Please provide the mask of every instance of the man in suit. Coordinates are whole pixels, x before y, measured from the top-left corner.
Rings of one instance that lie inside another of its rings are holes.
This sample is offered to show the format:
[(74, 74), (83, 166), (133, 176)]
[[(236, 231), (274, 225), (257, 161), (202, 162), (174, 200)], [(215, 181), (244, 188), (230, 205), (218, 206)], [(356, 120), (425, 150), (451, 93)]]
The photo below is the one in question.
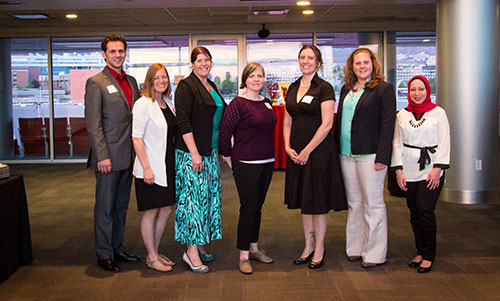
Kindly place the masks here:
[(96, 198), (94, 210), (94, 232), (98, 266), (108, 271), (120, 272), (120, 268), (115, 261), (128, 262), (139, 262), (139, 257), (126, 252), (123, 245), (126, 215), (128, 207), (132, 180), (132, 168), (133, 150), (131, 138), (131, 109), (133, 102), (140, 96), (135, 78), (126, 74), (122, 68), (126, 55), (126, 41), (122, 36), (112, 35), (106, 37), (101, 43), (102, 55), (107, 64), (103, 71), (88, 79), (86, 83), (85, 98), (85, 111), (86, 125), (89, 135), (91, 146), (87, 167), (95, 171), (96, 179)]

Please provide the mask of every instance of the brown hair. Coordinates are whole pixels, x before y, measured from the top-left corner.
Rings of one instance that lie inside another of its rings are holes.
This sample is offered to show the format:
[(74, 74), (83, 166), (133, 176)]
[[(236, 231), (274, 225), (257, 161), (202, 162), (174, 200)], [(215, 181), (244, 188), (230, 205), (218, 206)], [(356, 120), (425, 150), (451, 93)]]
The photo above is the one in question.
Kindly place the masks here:
[(191, 63), (193, 63), (196, 61), (197, 57), (199, 54), (203, 54), (209, 58), (211, 61), (212, 59), (212, 57), (209, 51), (206, 47), (201, 46), (197, 46), (199, 47), (194, 48), (191, 53)]
[(369, 55), (372, 62), (373, 68), (370, 81), (366, 83), (366, 87), (372, 88), (376, 87), (380, 82), (384, 81), (385, 77), (381, 72), (381, 66), (378, 60), (376, 55), (368, 48), (361, 47), (355, 50), (350, 54), (344, 67), (345, 86), (348, 90), (352, 90), (354, 86), (358, 79), (354, 72), (353, 68), (354, 58), (355, 55), (361, 52), (367, 52)]
[(101, 50), (105, 52), (106, 52), (108, 42), (114, 41), (118, 41), (122, 42), (124, 46), (124, 50), (128, 49), (127, 48), (127, 44), (126, 41), (124, 37), (119, 35), (113, 35), (106, 36), (103, 40), (101, 44)]
[(319, 65), (318, 68), (322, 66), (323, 66), (323, 62), (321, 52), (317, 46), (309, 44), (305, 44), (307, 45), (303, 45), (299, 52), (298, 57), (300, 60), (300, 55), (303, 50), (307, 49), (311, 49), (315, 55), (316, 57), (316, 61)]
[(240, 89), (246, 88), (246, 81), (251, 74), (257, 69), (260, 68), (264, 77), (265, 77), (265, 72), (263, 67), (261, 64), (254, 62), (253, 62), (246, 65), (242, 73), (242, 81), (240, 87)]
[(154, 78), (157, 72), (162, 69), (166, 72), (168, 79), (168, 84), (167, 88), (163, 93), (164, 96), (168, 97), (171, 93), (172, 87), (171, 89), (170, 78), (168, 72), (165, 66), (159, 63), (154, 63), (154, 64), (150, 66), (146, 74), (146, 76), (144, 82), (142, 91), (142, 95), (152, 99), (153, 103), (154, 101), (154, 97), (155, 93), (154, 86)]

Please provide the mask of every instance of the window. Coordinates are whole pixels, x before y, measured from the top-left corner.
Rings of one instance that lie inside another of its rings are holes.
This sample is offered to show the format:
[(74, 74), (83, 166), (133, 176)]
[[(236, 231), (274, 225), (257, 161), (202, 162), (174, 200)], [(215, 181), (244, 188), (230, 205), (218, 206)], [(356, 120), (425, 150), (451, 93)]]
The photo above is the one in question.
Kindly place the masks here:
[[(10, 159), (14, 157), (22, 159), (48, 158), (50, 149), (49, 120), (49, 98), (46, 79), (48, 74), (47, 38), (14, 38), (12, 39), (2, 39), (1, 43), (6, 45), (10, 44), (10, 66), (9, 59), (5, 57), (1, 58), (2, 68), (10, 70), (12, 94), (11, 99), (5, 99), (12, 109), (12, 122), (3, 120), (0, 130), (4, 132), (11, 131), (12, 143), (1, 155), (3, 159)], [(8, 128), (4, 127), (9, 124)]]
[[(101, 71), (107, 65), (101, 54), (101, 45), (102, 37), (88, 37), (78, 38), (56, 38), (52, 39), (53, 59), (54, 122), (55, 157), (60, 158), (84, 158), (88, 155), (90, 144), (85, 126), (84, 113), (84, 104), (85, 84), (87, 79)], [(123, 67), (127, 73), (135, 77), (141, 88), (147, 71), (151, 64), (158, 62), (164, 64), (168, 70), (173, 90), (175, 90), (174, 79), (179, 75), (185, 75), (189, 73), (189, 53), (187, 36), (134, 36), (126, 38), (128, 47), (126, 60)]]
[(301, 74), (298, 64), (298, 53), (304, 44), (313, 44), (313, 38), (312, 34), (306, 33), (298, 34), (271, 34), (268, 38), (264, 39), (259, 38), (256, 34), (247, 34), (247, 62), (255, 62), (260, 63), (264, 67), (266, 75), (266, 81), (263, 88), (262, 95), (269, 97), (274, 102), (279, 103), (283, 103), (283, 91), (280, 92), (279, 83), (290, 83), (296, 80)]
[(338, 101), (340, 96), (340, 91), (344, 83), (344, 67), (348, 57), (352, 51), (354, 51), (359, 46), (358, 37), (358, 33), (317, 33), (317, 45), (322, 53), (323, 65), (319, 72), (319, 75), (333, 86), (335, 93), (336, 100)]
[(397, 111), (407, 106), (408, 102), (407, 97), (407, 83), (414, 75), (423, 75), (428, 78), (431, 88), (431, 100), (435, 103), (437, 94), (436, 67), (436, 39), (435, 32), (397, 32), (396, 39), (396, 63), (397, 61), (396, 76), (397, 82), (395, 86), (397, 91)]

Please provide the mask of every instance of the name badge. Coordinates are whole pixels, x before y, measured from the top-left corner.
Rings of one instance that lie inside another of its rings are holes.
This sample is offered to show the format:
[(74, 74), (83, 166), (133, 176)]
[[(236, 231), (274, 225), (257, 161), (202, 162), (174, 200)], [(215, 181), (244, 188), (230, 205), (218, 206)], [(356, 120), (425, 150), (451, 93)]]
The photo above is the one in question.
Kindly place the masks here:
[(107, 89), (110, 94), (115, 93), (119, 92), (118, 91), (114, 85), (111, 85), (107, 86)]
[(272, 106), (268, 103), (266, 102), (264, 103), (268, 109), (272, 109)]
[(309, 95), (305, 95), (302, 99), (301, 102), (308, 104), (312, 104), (311, 103), (314, 97)]

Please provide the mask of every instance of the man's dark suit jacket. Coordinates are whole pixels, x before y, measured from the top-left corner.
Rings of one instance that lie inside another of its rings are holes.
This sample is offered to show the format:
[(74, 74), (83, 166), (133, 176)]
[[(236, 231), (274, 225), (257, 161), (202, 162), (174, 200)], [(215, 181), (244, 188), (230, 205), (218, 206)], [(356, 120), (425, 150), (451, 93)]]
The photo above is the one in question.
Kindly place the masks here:
[[(355, 109), (351, 126), (351, 151), (353, 155), (370, 154), (376, 154), (375, 163), (382, 163), (389, 166), (391, 157), (396, 111), (396, 102), (394, 90), (392, 84), (385, 82), (381, 82), (376, 87), (372, 88), (365, 87), (365, 91), (359, 100)], [(344, 100), (350, 91), (343, 85), (341, 92), (335, 128), (335, 135), (338, 147), (340, 147), (340, 136), (342, 120), (342, 112)]]
[[(131, 110), (127, 103), (126, 97), (117, 81), (108, 69), (105, 67), (103, 71), (89, 78), (86, 83), (85, 98), (85, 112), (86, 124), (90, 140), (91, 148), (87, 164), (92, 170), (97, 171), (97, 162), (106, 159), (111, 159), (112, 167), (112, 171), (124, 170), (130, 167), (133, 157), (133, 153), (131, 135)], [(133, 102), (140, 97), (136, 81), (134, 77), (127, 75), (127, 79), (132, 90), (132, 100)]]

